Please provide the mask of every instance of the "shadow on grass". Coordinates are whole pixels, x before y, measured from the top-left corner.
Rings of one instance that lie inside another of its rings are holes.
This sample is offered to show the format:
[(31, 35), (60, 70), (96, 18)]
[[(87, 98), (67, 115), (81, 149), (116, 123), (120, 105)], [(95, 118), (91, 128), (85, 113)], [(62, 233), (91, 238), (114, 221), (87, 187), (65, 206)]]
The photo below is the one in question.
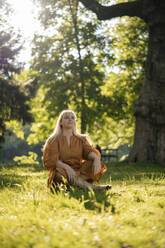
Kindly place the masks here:
[(4, 175), (0, 175), (0, 189), (3, 189), (7, 187), (7, 188), (11, 188), (21, 185), (27, 180), (28, 176), (24, 176), (14, 175), (2, 174)]
[[(34, 173), (35, 176), (35, 173), (43, 171), (44, 169), (42, 165), (43, 164), (37, 165), (32, 165), (26, 164), (22, 166), (18, 165), (14, 163), (10, 163), (12, 164), (5, 164), (5, 165), (0, 164), (0, 171), (2, 171), (2, 173), (0, 176), (0, 189), (6, 188), (6, 187), (10, 188), (17, 187), (20, 185), (22, 185), (27, 179), (32, 178), (32, 175), (28, 175), (29, 172), (30, 173)], [(22, 169), (22, 173), (27, 173), (27, 175), (22, 175), (24, 174), (17, 175), (16, 173), (18, 172), (14, 172), (15, 169), (15, 171), (19, 168), (21, 172)], [(4, 169), (4, 173), (3, 171)], [(28, 170), (28, 173), (27, 172)]]
[(75, 187), (69, 187), (69, 188), (63, 185), (61, 185), (58, 189), (58, 191), (56, 192), (53, 187), (51, 191), (54, 194), (58, 194), (56, 195), (63, 193), (68, 195), (70, 199), (71, 198), (74, 198), (80, 201), (80, 203), (83, 203), (84, 207), (89, 210), (94, 210), (98, 212), (105, 211), (111, 206), (112, 206), (112, 212), (114, 208), (110, 202), (110, 191), (98, 191), (100, 190), (95, 191), (89, 190), (86, 188), (82, 188), (77, 186)]
[[(134, 184), (143, 182), (146, 179), (152, 179), (152, 181), (158, 179), (162, 179), (165, 175), (165, 167), (158, 165), (142, 164), (130, 164), (118, 163), (114, 163), (109, 166), (107, 166), (107, 171), (103, 176), (100, 181), (100, 184), (107, 184), (112, 183), (112, 188), (113, 186), (113, 182), (121, 182), (125, 181), (130, 182)], [(81, 202), (84, 202), (84, 205), (86, 209), (90, 210), (94, 210), (99, 212), (103, 210), (106, 211), (106, 210), (110, 211), (114, 214), (116, 210), (113, 201), (111, 200), (114, 196), (116, 197), (120, 197), (120, 193), (111, 191), (112, 190), (106, 191), (90, 191), (86, 189), (75, 187), (74, 189), (69, 191), (69, 196), (77, 199)]]
[(102, 210), (106, 211), (106, 209), (110, 207), (109, 195), (107, 191), (89, 191), (89, 190), (76, 187), (74, 190), (69, 192), (70, 197), (73, 197), (79, 200), (81, 201), (79, 202), (84, 202), (84, 207), (89, 210), (96, 210), (99, 212), (103, 211)]
[(5, 169), (10, 170), (16, 168), (25, 169), (23, 168), (29, 169), (29, 172), (40, 172), (44, 170), (45, 170), (45, 169), (42, 164), (41, 162), (39, 165), (30, 164), (32, 165), (27, 164), (21, 165), (19, 165), (15, 163), (10, 163), (8, 164), (0, 164), (0, 171), (4, 169), (5, 167)]

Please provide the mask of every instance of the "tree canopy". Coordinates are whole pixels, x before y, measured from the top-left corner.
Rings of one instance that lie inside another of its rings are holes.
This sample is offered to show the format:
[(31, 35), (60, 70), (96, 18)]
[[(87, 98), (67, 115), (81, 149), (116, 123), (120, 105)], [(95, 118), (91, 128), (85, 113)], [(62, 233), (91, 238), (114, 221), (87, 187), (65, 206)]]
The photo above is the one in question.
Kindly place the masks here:
[[(45, 28), (46, 35), (35, 36), (33, 54), (34, 57), (31, 69), (34, 70), (38, 78), (40, 88), (36, 96), (40, 95), (40, 102), (49, 120), (57, 118), (58, 114), (64, 109), (70, 108), (75, 111), (79, 118), (82, 133), (87, 132), (96, 132), (96, 123), (104, 123), (103, 116), (106, 109), (108, 109), (111, 104), (111, 98), (103, 94), (102, 89), (105, 83), (105, 70), (104, 59), (106, 43), (103, 36), (99, 33), (99, 23), (89, 21), (88, 16), (84, 15), (80, 6), (75, 5), (75, 1), (60, 1), (55, 3), (47, 1), (44, 6), (41, 16), (41, 20)], [(41, 129), (45, 131), (47, 125), (41, 117), (39, 129), (38, 130), (39, 134)], [(31, 129), (37, 131), (37, 123)], [(60, 25), (57, 24), (57, 19), (53, 18), (57, 15)], [(34, 115), (38, 120), (36, 111), (34, 109)], [(43, 94), (42, 101), (41, 103), (41, 94)], [(51, 129), (55, 126), (51, 124)], [(49, 30), (50, 30), (50, 34), (48, 35)]]
[(0, 22), (1, 26), (0, 33), (0, 142), (4, 141), (4, 137), (6, 130), (6, 126), (5, 122), (11, 120), (18, 120), (23, 122), (31, 120), (31, 116), (29, 112), (29, 107), (27, 103), (28, 98), (27, 97), (20, 88), (13, 76), (14, 74), (19, 72), (21, 68), (20, 64), (16, 62), (16, 57), (20, 51), (21, 47), (18, 41), (19, 37), (15, 35), (12, 28), (8, 28), (8, 33), (5, 29), (5, 22), (0, 15)]

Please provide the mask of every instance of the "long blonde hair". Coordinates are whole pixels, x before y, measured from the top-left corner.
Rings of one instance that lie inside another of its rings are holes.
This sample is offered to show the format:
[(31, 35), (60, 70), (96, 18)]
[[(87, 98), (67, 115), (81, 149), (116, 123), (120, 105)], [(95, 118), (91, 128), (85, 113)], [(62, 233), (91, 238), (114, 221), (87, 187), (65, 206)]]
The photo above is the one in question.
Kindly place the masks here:
[(56, 126), (53, 132), (48, 138), (45, 143), (44, 148), (44, 150), (48, 142), (50, 145), (56, 138), (62, 135), (62, 130), (61, 121), (66, 114), (68, 114), (68, 113), (73, 115), (74, 117), (73, 134), (74, 135), (83, 140), (83, 137), (86, 137), (90, 143), (89, 139), (88, 139), (86, 134), (80, 134), (78, 133), (76, 119), (77, 121), (76, 113), (75, 115), (74, 111), (70, 110), (63, 110), (60, 114), (57, 120), (56, 125)]

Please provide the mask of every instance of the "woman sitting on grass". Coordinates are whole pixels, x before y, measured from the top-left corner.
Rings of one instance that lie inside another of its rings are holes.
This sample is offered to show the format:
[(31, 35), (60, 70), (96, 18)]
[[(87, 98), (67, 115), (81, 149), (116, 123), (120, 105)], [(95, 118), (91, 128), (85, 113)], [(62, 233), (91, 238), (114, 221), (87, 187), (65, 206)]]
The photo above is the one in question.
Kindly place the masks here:
[(88, 141), (86, 135), (82, 135), (78, 134), (77, 130), (76, 121), (76, 116), (74, 112), (70, 110), (65, 110), (61, 112), (61, 113), (57, 121), (56, 127), (53, 133), (47, 140), (44, 146), (44, 153), (43, 157), (44, 167), (50, 171), (48, 181), (48, 187), (50, 188), (53, 186), (58, 191), (58, 185), (64, 182), (63, 178), (65, 178), (68, 185), (84, 187), (95, 190), (101, 190), (110, 189), (110, 185), (97, 185), (91, 184), (95, 181), (98, 181), (102, 175), (106, 170), (106, 166), (101, 162), (100, 157), (101, 157), (99, 151), (92, 147)]

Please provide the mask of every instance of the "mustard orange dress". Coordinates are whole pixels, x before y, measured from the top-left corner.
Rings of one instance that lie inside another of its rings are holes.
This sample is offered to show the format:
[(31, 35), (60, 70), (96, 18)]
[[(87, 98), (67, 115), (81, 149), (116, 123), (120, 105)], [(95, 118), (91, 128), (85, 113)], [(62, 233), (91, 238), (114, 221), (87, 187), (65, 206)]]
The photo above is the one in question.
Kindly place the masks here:
[(91, 152), (95, 152), (100, 158), (101, 156), (98, 150), (92, 147), (87, 140), (85, 136), (80, 138), (74, 135), (70, 137), (70, 147), (68, 144), (67, 137), (65, 136), (60, 136), (55, 139), (52, 143), (47, 142), (47, 144), (44, 150), (43, 159), (44, 167), (50, 171), (48, 179), (48, 187), (51, 187), (57, 171), (65, 178), (67, 179), (67, 174), (65, 170), (61, 168), (56, 168), (56, 162), (59, 160), (69, 165), (73, 168), (76, 173), (77, 177), (81, 174), (92, 181), (99, 181), (100, 178), (107, 168), (103, 162), (101, 162), (101, 170), (98, 174), (94, 175), (93, 172), (92, 160), (88, 160), (88, 154)]

